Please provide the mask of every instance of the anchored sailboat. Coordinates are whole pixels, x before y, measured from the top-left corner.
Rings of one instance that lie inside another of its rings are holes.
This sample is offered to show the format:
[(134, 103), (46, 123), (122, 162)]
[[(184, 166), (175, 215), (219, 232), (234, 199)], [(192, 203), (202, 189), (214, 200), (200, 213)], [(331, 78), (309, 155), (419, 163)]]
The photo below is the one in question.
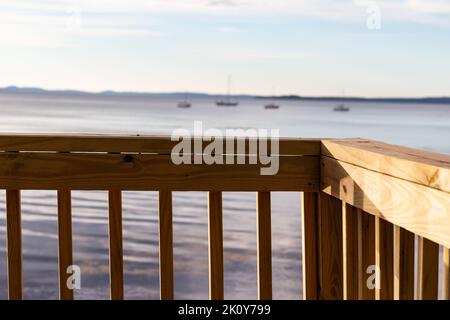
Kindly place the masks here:
[[(339, 104), (332, 110), (339, 112), (348, 112), (350, 110), (349, 106), (348, 108), (344, 102), (343, 102)], [(343, 98), (345, 98), (345, 91), (343, 91)]]
[(178, 108), (189, 108), (193, 105), (187, 100), (187, 93), (185, 93), (184, 100), (178, 103)]
[[(274, 101), (273, 101), (271, 102), (270, 103), (265, 105), (264, 108), (267, 109), (279, 109), (280, 107), (281, 106)], [(273, 87), (272, 92), (272, 96), (275, 100), (275, 90)]]
[(228, 88), (227, 95), (225, 100), (220, 100), (216, 101), (216, 105), (219, 106), (230, 107), (234, 107), (239, 105), (239, 103), (240, 102), (231, 100), (230, 96), (231, 94), (231, 78), (232, 77), (228, 76)]
[(343, 103), (338, 105), (333, 109), (335, 111), (346, 112), (350, 110), (350, 108), (348, 107)]

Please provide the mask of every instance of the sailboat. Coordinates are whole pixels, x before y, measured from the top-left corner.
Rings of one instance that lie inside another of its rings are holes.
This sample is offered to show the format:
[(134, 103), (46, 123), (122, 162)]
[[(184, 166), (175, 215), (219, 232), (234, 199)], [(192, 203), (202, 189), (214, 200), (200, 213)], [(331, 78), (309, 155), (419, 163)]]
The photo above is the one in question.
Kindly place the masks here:
[[(279, 109), (280, 107), (280, 105), (276, 104), (275, 101), (273, 101), (270, 103), (265, 105), (264, 108), (267, 109)], [(272, 96), (275, 97), (274, 90), (273, 88), (272, 92)]]
[[(344, 102), (339, 104), (332, 110), (339, 112), (347, 112), (351, 109), (350, 108), (346, 106)], [(345, 98), (345, 91), (343, 91), (343, 98)]]
[(350, 110), (350, 108), (348, 107), (343, 103), (338, 105), (332, 110), (342, 112), (346, 112)]
[(281, 107), (277, 104), (273, 103), (270, 103), (266, 105), (263, 107), (266, 109), (278, 109)]
[(216, 105), (218, 106), (229, 107), (234, 107), (239, 105), (239, 103), (240, 102), (231, 100), (230, 96), (231, 92), (231, 78), (232, 77), (228, 76), (228, 90), (227, 95), (225, 100), (220, 100), (216, 101)]
[(187, 100), (187, 93), (185, 93), (184, 100), (178, 103), (178, 108), (189, 108), (193, 105)]

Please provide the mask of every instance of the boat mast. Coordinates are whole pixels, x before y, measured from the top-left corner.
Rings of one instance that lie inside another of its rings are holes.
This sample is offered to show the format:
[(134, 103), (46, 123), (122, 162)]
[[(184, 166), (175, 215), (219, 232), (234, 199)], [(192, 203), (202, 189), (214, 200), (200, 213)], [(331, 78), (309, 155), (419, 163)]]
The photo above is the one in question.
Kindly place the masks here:
[(276, 98), (276, 90), (275, 86), (272, 86), (272, 97), (273, 103), (275, 106), (276, 102), (275, 100)]
[(230, 100), (231, 90), (231, 77), (232, 76), (228, 75), (227, 84), (227, 102), (231, 101)]

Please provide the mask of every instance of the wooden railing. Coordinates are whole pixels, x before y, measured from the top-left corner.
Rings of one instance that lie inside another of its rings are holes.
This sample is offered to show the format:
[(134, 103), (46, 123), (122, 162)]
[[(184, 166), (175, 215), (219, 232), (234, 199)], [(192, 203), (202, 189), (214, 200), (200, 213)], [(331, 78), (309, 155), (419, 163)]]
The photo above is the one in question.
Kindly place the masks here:
[[(317, 213), (305, 212), (305, 216), (314, 215), (318, 228), (316, 240), (319, 260), (318, 292), (311, 291), (311, 297), (327, 299), (414, 299), (415, 278), (417, 280), (417, 299), (438, 299), (439, 261), (439, 245), (443, 246), (444, 271), (443, 276), (443, 299), (449, 299), (450, 198), (450, 157), (366, 140), (342, 140), (340, 141), (322, 141), (321, 162), (321, 190), (317, 200)], [(369, 265), (376, 265), (379, 269), (380, 282), (377, 290), (368, 290), (366, 283), (367, 276), (366, 272)], [(418, 236), (417, 277), (414, 273), (415, 253), (415, 235)]]
[[(172, 191), (208, 191), (209, 293), (211, 299), (224, 299), (222, 215), (222, 191), (257, 191), (257, 241), (258, 299), (272, 299), (271, 191), (295, 191), (303, 194), (303, 294), (306, 299), (414, 299), (415, 280), (417, 282), (417, 299), (438, 299), (439, 246), (443, 247), (442, 299), (450, 299), (449, 251), (450, 245), (450, 157), (364, 140), (333, 140), (281, 139), (279, 149), (280, 165), (278, 173), (272, 176), (259, 174), (261, 166), (252, 164), (174, 165), (169, 154), (176, 143), (164, 137), (84, 135), (0, 135), (0, 189), (6, 189), (8, 273), (8, 291), (10, 299), (21, 299), (23, 295), (22, 266), (20, 190), (57, 190), (60, 299), (73, 299), (73, 291), (66, 287), (67, 267), (72, 265), (71, 190), (109, 190), (109, 225), (110, 293), (112, 299), (124, 299), (124, 281), (122, 239), (122, 191), (159, 191), (159, 229), (160, 293), (161, 299), (174, 299), (172, 208)], [(379, 286), (373, 290), (367, 285), (369, 266), (378, 266)], [(418, 275), (414, 275), (415, 253), (415, 235), (418, 235)], [(238, 152), (228, 153), (226, 157), (238, 157)]]

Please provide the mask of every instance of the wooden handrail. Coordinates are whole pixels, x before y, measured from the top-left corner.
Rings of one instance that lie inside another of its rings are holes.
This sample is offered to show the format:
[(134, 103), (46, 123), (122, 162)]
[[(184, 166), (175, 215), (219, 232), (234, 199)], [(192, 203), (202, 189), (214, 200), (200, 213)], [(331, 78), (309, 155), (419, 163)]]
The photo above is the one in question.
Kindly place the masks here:
[[(439, 246), (443, 246), (443, 275), (442, 298), (450, 299), (450, 156), (415, 150), (362, 139), (327, 140), (311, 139), (280, 139), (279, 170), (275, 175), (261, 175), (261, 165), (248, 164), (173, 164), (170, 153), (176, 143), (168, 137), (146, 136), (0, 134), (0, 189), (6, 189), (9, 298), (22, 299), (22, 265), (20, 189), (58, 190), (59, 283), (60, 299), (73, 299), (73, 291), (67, 287), (67, 269), (72, 263), (71, 190), (109, 190), (109, 234), (111, 299), (124, 299), (124, 281), (122, 235), (122, 191), (159, 191), (160, 299), (174, 299), (172, 191), (209, 191), (208, 227), (210, 299), (224, 299), (224, 279), (222, 205), (222, 191), (257, 191), (257, 242), (258, 298), (272, 299), (271, 191), (302, 191), (303, 239), (303, 297), (310, 299), (437, 299), (438, 281)], [(368, 271), (374, 265), (380, 273), (374, 288), (368, 286)], [(248, 149), (253, 140), (246, 138), (231, 138), (234, 144), (241, 143)], [(241, 156), (235, 148), (227, 157)], [(418, 237), (418, 253), (414, 248), (414, 237)], [(418, 262), (418, 273), (414, 274), (415, 257)], [(188, 156), (199, 155), (196, 150)]]
[(321, 155), (327, 157), (390, 176), (429, 187), (446, 192), (450, 192), (450, 155), (441, 154), (393, 145), (375, 141), (359, 139), (342, 139), (340, 140), (322, 140)]
[(239, 164), (227, 165), (216, 164), (212, 165), (203, 164), (193, 165), (188, 164), (174, 165), (169, 155), (149, 155), (139, 154), (135, 155), (80, 153), (16, 152), (5, 152), (0, 154), (0, 189), (41, 190), (56, 190), (60, 189), (81, 190), (110, 190), (149, 191), (154, 190), (193, 191), (319, 191), (319, 169), (318, 156), (281, 156), (279, 170), (277, 175), (261, 175), (259, 165), (247, 164), (243, 165)]
[[(121, 135), (83, 134), (0, 134), (0, 151), (48, 151), (63, 152), (128, 153), (136, 153), (151, 154), (170, 155), (173, 148), (179, 141), (172, 141), (170, 136)], [(290, 138), (280, 138), (279, 145), (279, 153), (282, 155), (305, 155), (315, 156), (320, 155), (321, 151), (320, 139)], [(249, 143), (256, 140), (250, 137), (232, 137), (225, 140), (233, 140), (235, 147), (240, 143), (244, 143), (248, 146)], [(209, 144), (200, 137), (192, 137), (192, 144), (200, 142), (200, 146)]]

